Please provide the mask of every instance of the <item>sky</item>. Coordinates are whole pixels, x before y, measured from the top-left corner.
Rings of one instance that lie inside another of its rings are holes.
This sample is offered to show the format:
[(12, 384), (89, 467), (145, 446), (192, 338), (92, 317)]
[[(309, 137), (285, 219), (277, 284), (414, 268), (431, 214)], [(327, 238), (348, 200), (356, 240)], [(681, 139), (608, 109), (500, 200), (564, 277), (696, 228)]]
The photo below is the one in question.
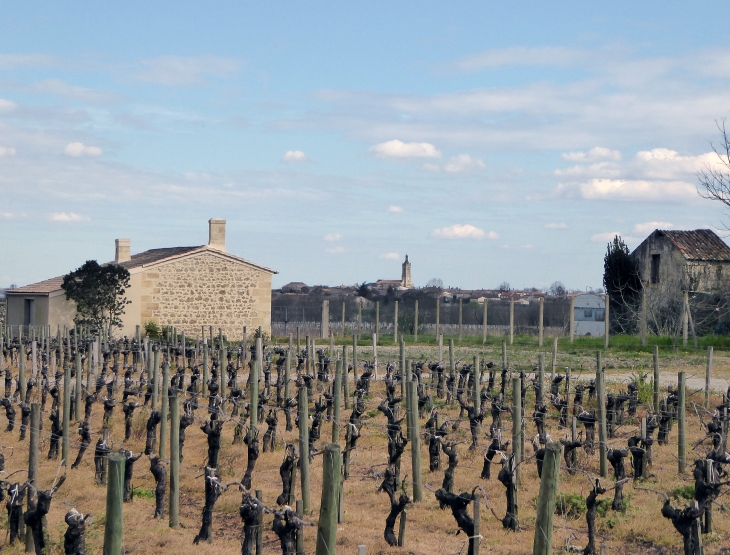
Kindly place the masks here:
[(448, 286), (495, 288), (505, 280), (513, 287), (547, 287), (556, 280), (571, 288), (601, 287), (606, 243), (618, 232), (632, 250), (654, 229), (712, 228), (725, 238), (729, 216), (723, 206), (698, 196), (696, 172), (719, 163), (711, 148), (719, 139), (717, 124), (730, 114), (730, 29), (713, 23), (727, 6), (719, 2), (520, 2), (510, 6), (484, 2), (412, 2), (73, 2), (22, 2), (6, 6), (0, 19), (0, 287), (26, 284), (69, 272), (90, 259), (113, 261), (115, 238), (131, 238), (132, 254), (151, 248), (206, 244), (209, 218), (227, 219), (227, 251), (276, 270), (275, 288), (291, 281), (334, 285), (399, 278), (402, 260), (408, 253), (416, 286), (438, 277)]

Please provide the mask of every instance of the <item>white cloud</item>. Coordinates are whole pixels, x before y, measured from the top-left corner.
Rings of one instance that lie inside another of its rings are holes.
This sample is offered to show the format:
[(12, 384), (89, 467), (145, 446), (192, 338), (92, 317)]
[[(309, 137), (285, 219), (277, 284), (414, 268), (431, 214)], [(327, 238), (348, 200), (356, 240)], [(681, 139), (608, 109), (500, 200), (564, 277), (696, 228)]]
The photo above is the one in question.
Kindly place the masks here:
[(299, 150), (289, 150), (285, 152), (282, 158), (282, 162), (306, 162), (310, 160), (308, 158), (303, 151)]
[(325, 252), (331, 254), (339, 254), (344, 252), (344, 248), (339, 246), (333, 248), (325, 249)]
[(387, 253), (381, 254), (379, 258), (381, 259), (392, 260), (399, 260), (400, 258), (399, 254), (395, 252), (389, 252)]
[(25, 212), (22, 214), (18, 214), (4, 211), (0, 211), (0, 219), (15, 219), (17, 218), (26, 216)]
[(65, 154), (74, 157), (97, 157), (103, 155), (103, 150), (99, 147), (85, 145), (80, 142), (75, 142), (67, 145), (64, 150)]
[(338, 233), (331, 233), (323, 236), (324, 241), (337, 241), (342, 239), (342, 235)]
[(476, 170), (485, 168), (486, 166), (484, 162), (480, 158), (472, 157), (466, 154), (459, 154), (461, 155), (452, 156), (447, 163), (442, 166), (431, 163), (424, 164), (423, 168), (428, 171), (438, 172), (442, 170), (448, 173), (469, 173)]
[(61, 212), (59, 213), (52, 213), (50, 216), (51, 221), (65, 223), (79, 222), (91, 220), (89, 219), (91, 218), (84, 216), (71, 212)]
[(0, 146), (0, 158), (5, 157), (15, 156), (16, 154), (16, 149), (13, 147), (4, 147)]
[(0, 98), (0, 112), (8, 112), (16, 109), (18, 106), (15, 102)]
[(564, 153), (560, 156), (565, 160), (572, 161), (584, 161), (589, 162), (604, 159), (616, 160), (617, 161), (621, 159), (621, 154), (618, 150), (613, 150), (603, 147), (595, 147), (586, 152), (570, 152)]
[(551, 222), (544, 225), (545, 230), (546, 229), (568, 229), (569, 226), (564, 222)]
[(635, 224), (633, 228), (634, 232), (639, 233), (645, 234), (653, 232), (656, 229), (669, 229), (673, 227), (673, 225), (671, 222), (657, 221), (647, 222), (639, 223)]
[(526, 250), (533, 249), (534, 245), (527, 243), (529, 244), (519, 245), (510, 245), (506, 244), (502, 245), (503, 250), (504, 249), (515, 250), (521, 249)]
[(449, 239), (481, 239), (485, 238), (492, 239), (498, 239), (499, 237), (497, 233), (493, 231), (486, 232), (483, 230), (469, 224), (456, 224), (454, 225), (433, 230), (431, 234), (433, 237)]
[(611, 232), (607, 232), (596, 234), (591, 236), (591, 241), (596, 242), (608, 242), (612, 241), (615, 236), (618, 235), (620, 236), (622, 234), (618, 231), (613, 231)]
[(388, 211), (390, 213), (396, 213), (398, 214), (403, 213), (403, 208), (399, 206), (394, 205), (390, 205), (392, 206), (389, 206)]
[(225, 77), (240, 71), (241, 64), (236, 60), (210, 55), (193, 57), (165, 56), (142, 60), (140, 64), (145, 68), (133, 75), (140, 80), (168, 86), (178, 86), (199, 85), (205, 83), (205, 77)]
[(584, 61), (588, 58), (588, 53), (577, 49), (562, 47), (539, 47), (535, 48), (521, 47), (512, 47), (504, 49), (496, 49), (464, 57), (456, 61), (454, 65), (464, 71), (473, 71), (489, 67), (518, 66), (536, 65), (556, 67), (564, 67), (571, 66)]
[(405, 143), (399, 140), (393, 140), (381, 143), (370, 147), (369, 152), (380, 158), (437, 158), (441, 157), (441, 152), (432, 144), (424, 142), (418, 143), (417, 142)]
[(566, 194), (570, 196), (576, 192), (583, 198), (597, 200), (676, 200), (684, 198), (697, 196), (696, 187), (688, 182), (679, 181), (623, 180), (619, 179), (593, 179), (587, 182), (576, 184), (559, 184), (555, 191), (559, 194)]

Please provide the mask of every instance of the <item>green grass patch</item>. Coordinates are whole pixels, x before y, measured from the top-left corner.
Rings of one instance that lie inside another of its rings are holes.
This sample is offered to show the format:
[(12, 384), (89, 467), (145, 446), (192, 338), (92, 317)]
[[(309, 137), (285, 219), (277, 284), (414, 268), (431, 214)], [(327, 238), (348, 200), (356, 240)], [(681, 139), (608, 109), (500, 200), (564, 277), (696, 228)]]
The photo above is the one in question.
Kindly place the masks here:
[(689, 484), (689, 485), (676, 488), (670, 492), (670, 496), (676, 499), (683, 499), (690, 500), (694, 499), (695, 492), (695, 488), (694, 484)]
[(144, 488), (140, 487), (136, 487), (132, 489), (132, 493), (133, 497), (148, 499), (155, 499), (155, 492), (149, 489)]

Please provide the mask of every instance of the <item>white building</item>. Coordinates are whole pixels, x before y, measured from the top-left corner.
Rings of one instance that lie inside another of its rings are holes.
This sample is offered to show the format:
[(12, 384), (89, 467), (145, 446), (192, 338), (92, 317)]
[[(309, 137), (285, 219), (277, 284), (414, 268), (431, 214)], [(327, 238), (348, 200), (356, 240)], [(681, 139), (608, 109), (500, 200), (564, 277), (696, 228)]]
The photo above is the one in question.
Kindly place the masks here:
[(600, 295), (588, 294), (576, 295), (574, 302), (574, 334), (577, 336), (605, 336), (605, 297)]

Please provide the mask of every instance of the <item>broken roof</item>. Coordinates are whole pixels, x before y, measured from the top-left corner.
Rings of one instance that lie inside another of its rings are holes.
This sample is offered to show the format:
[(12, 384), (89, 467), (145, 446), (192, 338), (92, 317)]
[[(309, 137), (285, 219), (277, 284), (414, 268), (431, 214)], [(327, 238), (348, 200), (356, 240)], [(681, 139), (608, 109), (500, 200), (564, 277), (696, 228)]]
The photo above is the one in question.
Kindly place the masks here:
[(706, 229), (684, 231), (678, 230), (657, 230), (657, 232), (666, 236), (680, 251), (687, 260), (712, 261), (725, 261), (730, 262), (730, 247), (715, 233), (712, 230)]

